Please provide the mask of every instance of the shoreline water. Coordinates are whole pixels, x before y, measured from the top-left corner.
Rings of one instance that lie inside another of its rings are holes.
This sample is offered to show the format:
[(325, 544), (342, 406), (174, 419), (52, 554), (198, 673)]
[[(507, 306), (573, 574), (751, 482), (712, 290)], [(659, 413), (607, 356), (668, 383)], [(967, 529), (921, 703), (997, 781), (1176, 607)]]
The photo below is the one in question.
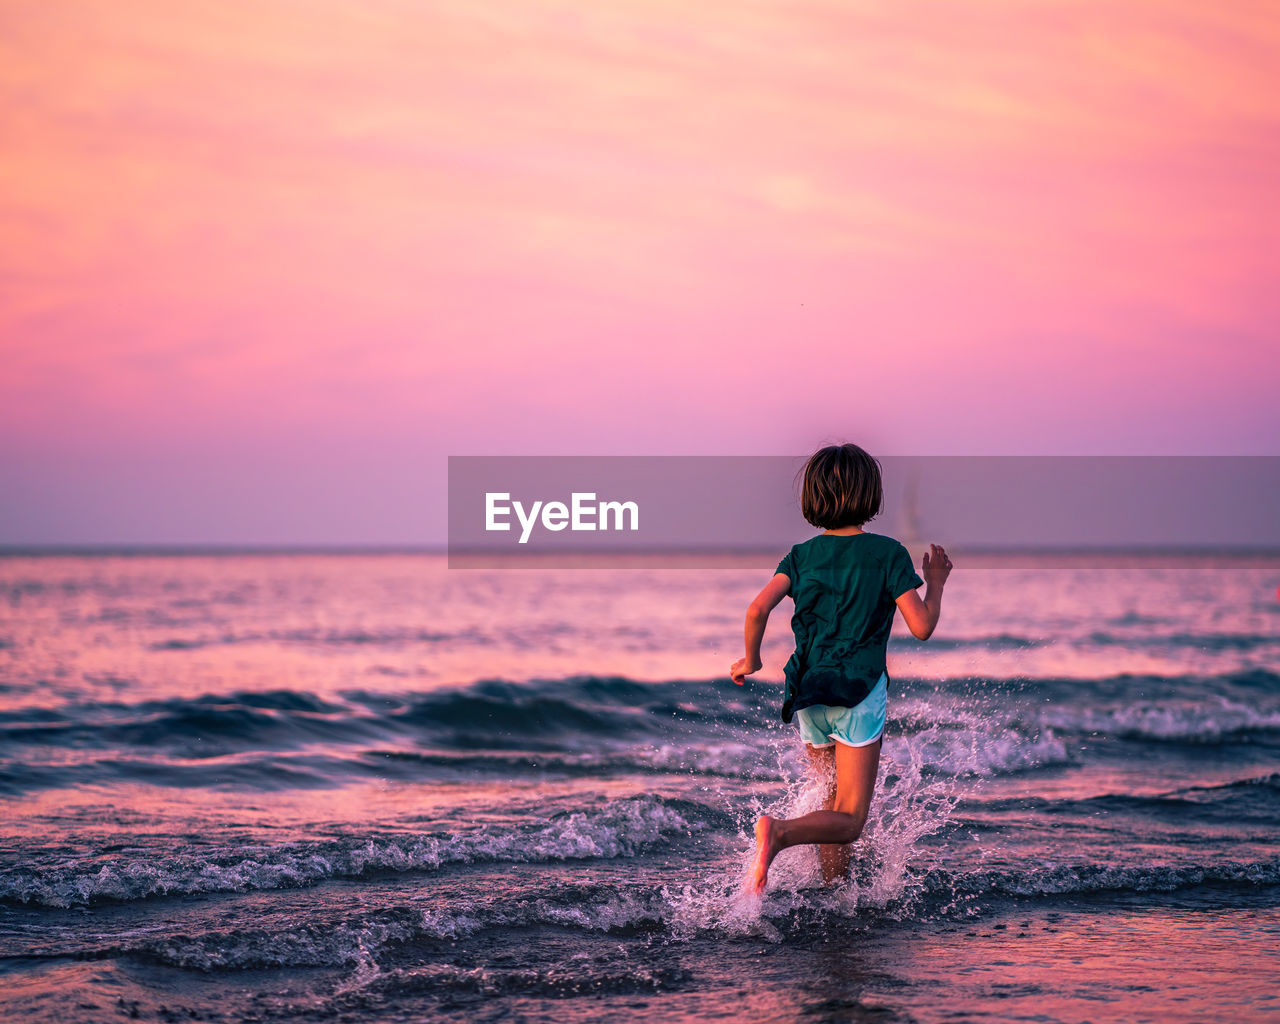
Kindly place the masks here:
[[(891, 642), (889, 720), (877, 798), (847, 886), (826, 890), (807, 851), (784, 851), (761, 902), (741, 897), (755, 814), (808, 808), (815, 796), (794, 734), (777, 720), (777, 683), (719, 679), (759, 573), (450, 574), (443, 558), (253, 557), (135, 559), (120, 573), (99, 558), (0, 561), (0, 591), (10, 612), (0, 630), (0, 1017), (61, 1024), (109, 1019), (282, 1021), (703, 1019), (933, 1021), (1264, 1020), (1275, 1016), (1280, 900), (1280, 647), (1275, 626), (1280, 560), (1189, 558), (1173, 573), (1149, 558), (1122, 572), (1027, 557), (1017, 573), (956, 576), (954, 613), (935, 643)], [(767, 639), (765, 664), (781, 665), (788, 638), (780, 627)]]

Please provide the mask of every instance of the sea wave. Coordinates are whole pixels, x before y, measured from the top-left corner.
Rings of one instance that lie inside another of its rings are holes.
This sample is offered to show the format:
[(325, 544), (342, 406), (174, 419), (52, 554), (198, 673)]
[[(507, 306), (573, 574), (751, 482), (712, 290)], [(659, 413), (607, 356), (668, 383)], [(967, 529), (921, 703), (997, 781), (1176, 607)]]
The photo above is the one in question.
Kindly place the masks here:
[(1280, 732), (1280, 709), (1266, 709), (1209, 693), (1198, 700), (1144, 701), (1118, 707), (1064, 706), (1047, 707), (1037, 712), (1038, 722), (1056, 729), (1077, 734), (1099, 735), (1133, 741), (1215, 745), (1228, 741), (1273, 738)]
[(957, 895), (1032, 897), (1101, 893), (1165, 893), (1205, 885), (1280, 885), (1280, 856), (1256, 861), (1238, 861), (1226, 859), (1210, 863), (1114, 865), (1094, 863), (1041, 864), (1033, 872), (1022, 869), (997, 869), (964, 873), (955, 873), (940, 869), (933, 872), (928, 880), (928, 891), (951, 898)]
[[(781, 747), (796, 748), (794, 726), (783, 726), (776, 712), (777, 687), (739, 688), (717, 681), (641, 682), (620, 677), (577, 676), (520, 683), (494, 679), (422, 693), (354, 689), (326, 698), (293, 690), (247, 691), (137, 702), (105, 701), (46, 707), (20, 707), (0, 712), (0, 795), (128, 782), (174, 787), (261, 791), (340, 787), (354, 780), (560, 773), (565, 775), (692, 774), (777, 782), (793, 777), (797, 759), (778, 755)], [(885, 743), (920, 746), (930, 771), (952, 776), (985, 776), (1033, 771), (1075, 763), (1083, 746), (1105, 739), (1167, 748), (1173, 743), (1197, 747), (1280, 743), (1280, 677), (1261, 669), (1215, 677), (1115, 677), (1085, 686), (1078, 680), (895, 679)]]
[[(578, 676), (520, 682), (489, 680), (422, 693), (350, 690), (330, 699), (292, 690), (246, 691), (130, 703), (114, 701), (69, 703), (53, 707), (22, 707), (0, 712), (0, 739), (5, 745), (97, 749), (142, 748), (171, 750), (185, 757), (210, 757), (247, 750), (292, 750), (318, 743), (364, 744), (371, 740), (403, 738), (450, 749), (596, 750), (601, 740), (712, 738), (740, 739), (742, 731), (782, 730), (777, 711), (778, 686), (756, 684), (744, 690), (720, 681), (640, 682), (622, 677)], [(909, 728), (948, 723), (982, 732), (993, 726), (1033, 726), (1128, 737), (1208, 739), (1244, 730), (1280, 730), (1280, 676), (1262, 669), (1205, 677), (1120, 676), (1086, 682), (1074, 679), (987, 680), (973, 676), (938, 680), (894, 678), (889, 709), (891, 724)]]
[[(217, 792), (270, 792), (335, 789), (366, 781), (491, 781), (507, 778), (622, 778), (652, 776), (687, 776), (782, 783), (805, 772), (800, 745), (790, 733), (760, 733), (735, 739), (658, 740), (636, 744), (600, 744), (597, 751), (380, 748), (320, 750), (285, 753), (246, 753), (203, 758), (185, 758), (155, 754), (129, 757), (75, 752), (50, 762), (0, 761), (0, 793), (12, 797), (49, 789), (73, 790), (126, 783)], [(1009, 729), (984, 734), (942, 725), (897, 736), (891, 725), (887, 745), (919, 752), (927, 772), (946, 777), (982, 777), (1020, 773), (1074, 762), (1070, 749), (1050, 730), (1025, 735)]]
[[(714, 879), (678, 890), (644, 881), (566, 884), (547, 882), (540, 891), (475, 896), (435, 906), (395, 903), (370, 910), (343, 908), (340, 900), (321, 903), (304, 913), (282, 911), (227, 927), (224, 914), (209, 928), (190, 920), (179, 934), (154, 929), (84, 932), (65, 936), (79, 956), (130, 956), (188, 970), (223, 971), (325, 967), (354, 967), (354, 989), (384, 975), (390, 952), (418, 943), (411, 974), (424, 989), (560, 986), (661, 985), (663, 980), (631, 972), (628, 964), (564, 964), (562, 972), (540, 964), (537, 975), (516, 965), (509, 971), (491, 965), (488, 973), (473, 973), (459, 965), (432, 964), (431, 950), (488, 932), (507, 936), (545, 927), (592, 933), (620, 935), (650, 934), (678, 941), (720, 936), (750, 936), (777, 943), (863, 929), (885, 919), (974, 921), (990, 911), (1001, 913), (1008, 903), (1052, 905), (1063, 897), (1134, 897), (1230, 887), (1247, 889), (1280, 885), (1280, 857), (1250, 861), (1225, 860), (1214, 863), (1158, 863), (1112, 866), (1087, 863), (1042, 864), (1035, 872), (1012, 869), (952, 871), (935, 865), (888, 899), (874, 894), (857, 878), (843, 887), (773, 884), (762, 898), (744, 895), (736, 879)], [(59, 941), (53, 933), (39, 952), (59, 956)], [(407, 980), (403, 971), (390, 970), (392, 978)]]
[[(77, 947), (82, 955), (90, 950), (95, 957), (124, 955), (179, 968), (212, 971), (337, 967), (355, 967), (357, 979), (367, 982), (382, 973), (377, 962), (388, 950), (414, 943), (453, 942), (490, 929), (512, 930), (545, 926), (617, 934), (663, 931), (668, 910), (658, 892), (621, 892), (606, 886), (572, 886), (532, 898), (473, 902), (450, 911), (401, 905), (385, 907), (357, 917), (321, 907), (306, 921), (287, 914), (262, 922), (225, 929), (216, 927), (177, 935), (103, 934), (97, 942), (81, 938)], [(604, 970), (583, 971), (581, 957), (575, 962), (529, 970), (471, 972), (454, 965), (426, 964), (392, 977), (415, 979), (420, 986), (453, 990), (546, 989), (554, 994), (568, 994), (575, 988), (624, 991), (645, 990), (661, 984), (663, 978), (613, 962)]]
[(689, 801), (655, 797), (634, 797), (613, 801), (598, 809), (554, 814), (543, 823), (508, 827), (496, 826), (458, 833), (391, 835), (311, 842), (233, 846), (122, 857), (107, 854), (84, 862), (36, 867), (21, 865), (0, 872), (0, 901), (58, 907), (204, 893), (296, 888), (335, 878), (359, 878), (385, 873), (434, 872), (447, 865), (547, 862), (636, 856), (725, 820), (722, 812)]

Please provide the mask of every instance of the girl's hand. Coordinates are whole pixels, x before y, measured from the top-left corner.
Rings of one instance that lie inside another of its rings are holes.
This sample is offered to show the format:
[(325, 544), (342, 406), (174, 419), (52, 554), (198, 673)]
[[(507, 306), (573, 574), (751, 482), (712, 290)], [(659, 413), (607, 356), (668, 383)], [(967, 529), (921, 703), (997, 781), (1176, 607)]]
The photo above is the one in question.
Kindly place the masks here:
[(745, 676), (753, 673), (759, 670), (763, 666), (759, 660), (754, 660), (744, 657), (733, 664), (730, 671), (732, 681), (738, 685), (743, 685)]
[(924, 554), (922, 565), (923, 570), (922, 574), (927, 584), (935, 584), (940, 586), (944, 584), (949, 575), (952, 568), (952, 563), (944, 548), (936, 544), (931, 544), (931, 551)]

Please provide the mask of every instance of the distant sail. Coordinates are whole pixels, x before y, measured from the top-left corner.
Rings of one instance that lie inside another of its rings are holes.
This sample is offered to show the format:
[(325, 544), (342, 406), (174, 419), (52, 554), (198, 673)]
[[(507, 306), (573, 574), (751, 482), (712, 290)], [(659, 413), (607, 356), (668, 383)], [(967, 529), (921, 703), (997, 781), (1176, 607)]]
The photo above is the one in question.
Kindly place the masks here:
[(898, 518), (898, 538), (910, 553), (914, 564), (918, 567), (927, 548), (920, 525), (918, 503), (918, 471), (913, 467), (909, 470), (904, 490), (903, 501)]

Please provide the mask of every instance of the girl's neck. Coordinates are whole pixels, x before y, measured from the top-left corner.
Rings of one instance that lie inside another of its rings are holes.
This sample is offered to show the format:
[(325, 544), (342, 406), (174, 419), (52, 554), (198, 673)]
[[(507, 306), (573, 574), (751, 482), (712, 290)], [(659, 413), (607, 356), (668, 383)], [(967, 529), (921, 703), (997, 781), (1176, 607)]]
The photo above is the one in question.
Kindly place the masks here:
[(839, 528), (835, 530), (825, 530), (823, 535), (848, 536), (860, 534), (866, 532), (860, 527), (852, 526)]

